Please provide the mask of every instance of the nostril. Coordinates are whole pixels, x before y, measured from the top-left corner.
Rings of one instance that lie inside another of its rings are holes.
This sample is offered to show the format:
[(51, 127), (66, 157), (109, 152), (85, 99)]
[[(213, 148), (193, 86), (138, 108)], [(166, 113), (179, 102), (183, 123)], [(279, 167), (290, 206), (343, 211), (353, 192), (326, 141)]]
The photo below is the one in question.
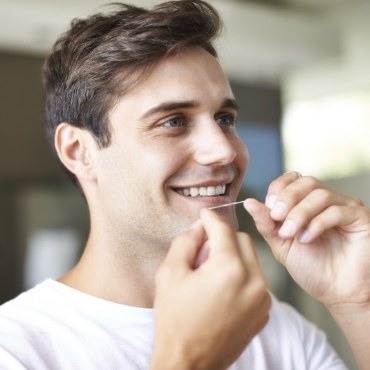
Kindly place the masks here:
[(236, 157), (236, 152), (231, 144), (229, 143), (225, 145), (225, 144), (219, 142), (217, 143), (209, 143), (205, 145), (197, 151), (196, 155), (196, 159), (200, 164), (204, 165), (215, 164), (219, 164), (226, 165), (232, 163)]

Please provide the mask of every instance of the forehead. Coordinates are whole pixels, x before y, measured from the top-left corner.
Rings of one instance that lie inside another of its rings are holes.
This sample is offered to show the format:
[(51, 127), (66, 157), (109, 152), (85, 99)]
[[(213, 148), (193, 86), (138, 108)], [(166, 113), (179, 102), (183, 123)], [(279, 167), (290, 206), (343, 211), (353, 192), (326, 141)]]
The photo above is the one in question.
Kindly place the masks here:
[(201, 104), (219, 104), (225, 100), (234, 98), (228, 81), (217, 59), (202, 48), (195, 47), (189, 48), (177, 55), (165, 58), (159, 62), (141, 82), (123, 96), (113, 110), (122, 109), (139, 112), (146, 111), (157, 105), (167, 101), (195, 101)]

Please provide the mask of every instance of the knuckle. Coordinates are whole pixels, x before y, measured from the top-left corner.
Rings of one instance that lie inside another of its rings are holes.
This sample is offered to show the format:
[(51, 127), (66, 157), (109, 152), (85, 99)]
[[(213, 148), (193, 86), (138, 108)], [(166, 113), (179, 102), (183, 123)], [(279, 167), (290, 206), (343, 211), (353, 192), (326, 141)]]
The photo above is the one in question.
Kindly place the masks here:
[(329, 212), (331, 217), (337, 218), (343, 213), (344, 209), (344, 207), (339, 205), (333, 205), (328, 208), (328, 212)]
[(316, 188), (313, 192), (314, 196), (319, 199), (323, 202), (327, 203), (328, 202), (333, 198), (333, 193), (327, 189), (325, 188)]
[(240, 282), (240, 283), (244, 283), (245, 279), (248, 274), (247, 275), (247, 270), (244, 266), (240, 261), (235, 259), (235, 260), (230, 263), (229, 262), (228, 268), (226, 272), (230, 280), (234, 281), (235, 283)]
[(249, 283), (246, 287), (247, 295), (252, 296), (253, 296), (253, 302), (260, 307), (267, 305), (267, 307), (270, 299), (270, 297), (266, 281), (262, 274), (258, 273), (252, 278), (254, 279), (250, 279)]
[(238, 290), (245, 285), (248, 279), (249, 274), (246, 267), (237, 259), (229, 261), (225, 266), (222, 267), (222, 273), (218, 274), (218, 283), (228, 289), (234, 288)]
[[(269, 186), (267, 192), (268, 195), (273, 195), (280, 194), (281, 191), (285, 188), (287, 184), (285, 184), (281, 182), (272, 182)], [(274, 180), (277, 181), (279, 180)]]
[(314, 188), (318, 188), (316, 187), (321, 186), (321, 184), (318, 179), (313, 176), (306, 176), (303, 178), (307, 186), (313, 189)]
[(349, 199), (349, 205), (361, 207), (364, 207), (365, 206), (363, 202), (360, 198), (354, 196), (350, 196)]
[(268, 295), (269, 297), (269, 295), (267, 291), (267, 285), (266, 281), (262, 275), (261, 275), (255, 280), (255, 284), (254, 291), (255, 289), (256, 298), (260, 300), (261, 302), (265, 300)]

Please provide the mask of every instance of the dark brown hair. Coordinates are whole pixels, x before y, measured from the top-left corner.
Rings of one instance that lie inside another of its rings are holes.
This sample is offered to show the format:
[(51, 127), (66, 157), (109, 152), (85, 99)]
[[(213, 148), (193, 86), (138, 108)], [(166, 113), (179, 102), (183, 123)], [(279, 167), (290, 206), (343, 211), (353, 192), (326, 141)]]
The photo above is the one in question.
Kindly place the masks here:
[[(115, 10), (109, 13), (100, 13), (85, 19), (77, 19), (72, 22), (70, 29), (57, 40), (50, 54), (45, 61), (42, 71), (45, 97), (45, 114), (48, 138), (54, 150), (53, 142), (56, 128), (62, 121), (90, 131), (101, 149), (110, 145), (110, 129), (107, 114), (119, 98), (144, 78), (146, 73), (164, 57), (178, 53), (185, 48), (192, 46), (200, 46), (217, 58), (217, 54), (212, 43), (221, 30), (221, 20), (216, 10), (209, 4), (201, 0), (180, 0), (163, 3), (149, 10), (126, 4), (114, 3)], [(68, 173), (75, 182), (74, 174)]]

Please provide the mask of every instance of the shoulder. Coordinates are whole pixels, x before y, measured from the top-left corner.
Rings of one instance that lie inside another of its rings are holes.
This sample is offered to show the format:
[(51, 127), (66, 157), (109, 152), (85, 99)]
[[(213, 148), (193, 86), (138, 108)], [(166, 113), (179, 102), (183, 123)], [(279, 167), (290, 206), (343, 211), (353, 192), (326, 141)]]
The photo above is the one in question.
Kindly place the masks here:
[[(0, 331), (3, 331), (5, 327), (12, 326), (12, 330), (16, 330), (17, 326), (19, 329), (24, 328), (23, 323), (31, 322), (48, 306), (46, 303), (46, 297), (52, 295), (53, 284), (57, 282), (47, 280), (46, 281), (38, 285), (33, 288), (22, 293), (13, 299), (0, 306)], [(33, 319), (30, 321), (30, 316)]]
[[(0, 368), (22, 369), (26, 368), (22, 364), (29, 360), (38, 356), (33, 346), (37, 347), (39, 343), (46, 340), (44, 335), (49, 321), (45, 319), (45, 311), (47, 307), (45, 298), (53, 285), (53, 282), (47, 281), (23, 293), (0, 306)], [(34, 344), (31, 347), (30, 343)]]
[(21, 293), (16, 297), (6, 302), (0, 306), (0, 314), (15, 309), (13, 308), (21, 307), (25, 305), (32, 304), (36, 305), (41, 303), (40, 298), (42, 302), (46, 296), (54, 291), (59, 283), (53, 280), (49, 279), (40, 283), (34, 287)]

